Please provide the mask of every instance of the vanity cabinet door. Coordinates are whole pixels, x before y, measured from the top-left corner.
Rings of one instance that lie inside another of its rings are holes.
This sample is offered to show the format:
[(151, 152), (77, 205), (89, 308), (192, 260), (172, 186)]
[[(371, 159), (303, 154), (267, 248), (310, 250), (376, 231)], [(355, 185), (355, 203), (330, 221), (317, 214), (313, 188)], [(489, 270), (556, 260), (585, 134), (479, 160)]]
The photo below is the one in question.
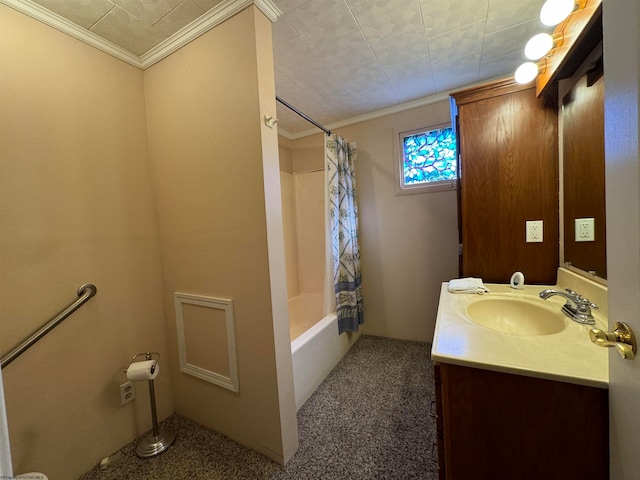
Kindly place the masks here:
[(449, 480), (494, 480), (498, 479), (543, 480), (559, 479), (604, 480), (609, 479), (608, 432), (608, 391), (603, 389), (447, 364), (439, 364), (440, 384), (439, 392), (443, 416), (443, 441), (438, 443), (444, 447), (445, 478)]
[(437, 454), (439, 470), (439, 480), (446, 480), (445, 450), (444, 439), (443, 403), (443, 399), (440, 366), (438, 363), (434, 363), (434, 384), (435, 388), (436, 418), (437, 448)]
[[(515, 271), (522, 271), (528, 283), (555, 284), (556, 272), (559, 262), (559, 194), (557, 112), (555, 105), (548, 106), (535, 96), (535, 88), (528, 88), (506, 80), (475, 88), (453, 93), (458, 110), (460, 157), (460, 204), (462, 247), (462, 276), (481, 277), (485, 282), (506, 283)], [(526, 221), (543, 220), (542, 242), (526, 243)]]

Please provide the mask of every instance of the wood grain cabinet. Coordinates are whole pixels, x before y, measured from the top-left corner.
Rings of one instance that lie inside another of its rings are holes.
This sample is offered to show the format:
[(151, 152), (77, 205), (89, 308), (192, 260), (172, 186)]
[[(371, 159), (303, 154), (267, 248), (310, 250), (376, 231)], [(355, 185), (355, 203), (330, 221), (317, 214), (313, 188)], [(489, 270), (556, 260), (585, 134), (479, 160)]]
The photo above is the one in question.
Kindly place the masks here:
[(553, 480), (557, 479), (604, 480), (609, 479), (608, 432), (608, 391), (604, 389), (448, 364), (435, 364), (439, 466), (441, 480)]
[[(535, 87), (522, 86), (509, 79), (452, 93), (458, 112), (458, 138), (460, 159), (459, 208), (462, 250), (461, 276), (481, 277), (485, 282), (506, 283), (514, 271), (523, 271), (527, 283), (554, 284), (559, 261), (559, 196), (557, 107), (555, 103), (547, 105), (535, 95)], [(539, 243), (526, 243), (526, 221), (543, 220), (543, 241)]]

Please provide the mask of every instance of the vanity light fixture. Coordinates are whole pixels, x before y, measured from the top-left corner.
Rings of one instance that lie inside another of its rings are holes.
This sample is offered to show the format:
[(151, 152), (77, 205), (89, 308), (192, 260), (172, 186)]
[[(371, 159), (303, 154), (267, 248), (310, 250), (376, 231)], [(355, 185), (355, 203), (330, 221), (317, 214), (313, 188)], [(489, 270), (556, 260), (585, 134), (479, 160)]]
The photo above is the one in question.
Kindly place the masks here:
[(533, 62), (526, 62), (521, 65), (516, 69), (515, 74), (515, 81), (520, 84), (525, 84), (529, 83), (535, 79), (539, 72), (538, 65)]
[[(534, 80), (538, 74), (545, 70), (548, 62), (549, 52), (563, 43), (564, 36), (562, 30), (553, 34), (541, 33), (534, 36), (527, 43), (525, 49), (525, 56), (532, 62), (527, 62), (519, 66), (515, 73), (515, 79), (517, 83), (526, 84)], [(546, 26), (554, 26), (559, 24), (575, 11), (585, 9), (588, 0), (546, 0), (542, 7), (540, 14), (540, 21)]]
[(555, 45), (554, 38), (550, 35), (546, 33), (539, 33), (531, 38), (526, 44), (524, 52), (526, 57), (530, 60), (538, 60), (546, 55)]
[(555, 26), (563, 21), (574, 11), (575, 5), (575, 0), (546, 0), (542, 7), (540, 14), (540, 19), (543, 24), (547, 26)]

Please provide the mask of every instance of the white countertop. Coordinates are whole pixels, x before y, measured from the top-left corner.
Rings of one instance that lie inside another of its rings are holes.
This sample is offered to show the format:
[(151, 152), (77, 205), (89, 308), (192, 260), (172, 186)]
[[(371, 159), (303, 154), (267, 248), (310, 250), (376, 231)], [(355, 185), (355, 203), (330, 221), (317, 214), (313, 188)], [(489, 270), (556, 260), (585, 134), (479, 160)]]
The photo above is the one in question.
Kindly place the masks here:
[[(590, 341), (589, 330), (594, 327), (578, 324), (564, 314), (565, 327), (561, 332), (549, 335), (529, 336), (502, 333), (476, 324), (467, 315), (467, 306), (481, 296), (474, 294), (453, 294), (448, 291), (448, 284), (443, 282), (432, 349), (432, 360), (439, 362), (566, 382), (608, 389), (608, 349), (596, 346)], [(526, 297), (532, 301), (539, 301), (547, 307), (560, 309), (566, 300), (558, 295), (545, 300), (538, 298), (539, 292), (546, 288), (560, 288), (556, 286), (525, 285), (524, 290), (514, 290), (507, 285), (485, 284), (490, 291), (481, 297), (497, 296)], [(593, 313), (596, 320), (596, 328), (607, 330), (607, 319), (595, 309)]]

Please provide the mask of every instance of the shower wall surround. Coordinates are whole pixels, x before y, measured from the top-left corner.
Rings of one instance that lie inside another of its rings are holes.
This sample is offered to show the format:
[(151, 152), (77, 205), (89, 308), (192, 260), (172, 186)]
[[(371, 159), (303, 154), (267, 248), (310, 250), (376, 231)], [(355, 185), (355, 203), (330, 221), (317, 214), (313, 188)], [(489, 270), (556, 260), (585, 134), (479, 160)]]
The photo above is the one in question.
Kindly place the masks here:
[(325, 265), (325, 178), (322, 150), (310, 149), (310, 155), (305, 155), (304, 151), (292, 151), (290, 140), (279, 136), (280, 178), (282, 189), (283, 219), (287, 272), (288, 299), (300, 294), (314, 294), (323, 295), (323, 280)]

